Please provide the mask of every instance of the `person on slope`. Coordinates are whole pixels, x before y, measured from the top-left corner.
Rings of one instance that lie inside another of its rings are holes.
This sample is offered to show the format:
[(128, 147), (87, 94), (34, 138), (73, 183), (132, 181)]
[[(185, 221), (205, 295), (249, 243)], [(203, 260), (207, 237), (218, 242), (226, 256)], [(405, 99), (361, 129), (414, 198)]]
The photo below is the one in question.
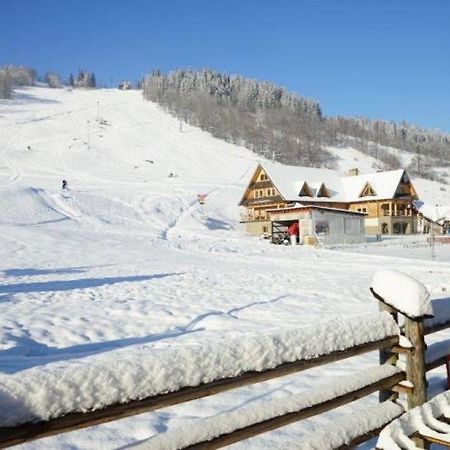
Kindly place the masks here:
[(68, 188), (68, 184), (67, 180), (62, 180), (62, 188), (63, 190), (67, 190)]

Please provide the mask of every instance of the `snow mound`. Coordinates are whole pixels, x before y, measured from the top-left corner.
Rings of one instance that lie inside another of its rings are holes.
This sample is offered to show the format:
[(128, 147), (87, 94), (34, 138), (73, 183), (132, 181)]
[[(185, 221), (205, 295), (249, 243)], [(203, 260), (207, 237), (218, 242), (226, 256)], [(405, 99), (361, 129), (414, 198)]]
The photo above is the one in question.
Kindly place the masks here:
[[(401, 370), (391, 365), (382, 365), (359, 372), (350, 376), (338, 377), (331, 383), (318, 384), (316, 388), (281, 398), (266, 400), (257, 404), (235, 409), (227, 413), (196, 421), (189, 426), (189, 433), (186, 433), (186, 426), (181, 427), (159, 434), (154, 437), (136, 444), (125, 447), (137, 450), (175, 450), (213, 439), (221, 435), (230, 433), (236, 430), (277, 417), (313, 406), (362, 388), (380, 380), (399, 373)], [(376, 428), (379, 423), (385, 423), (386, 416), (380, 416), (376, 414), (367, 415), (364, 420), (359, 419), (359, 426), (365, 431)], [(300, 447), (304, 450), (316, 448), (324, 449), (337, 447), (327, 446), (334, 429), (322, 435), (323, 439), (319, 448), (314, 445)], [(343, 437), (341, 428), (340, 432), (344, 442), (351, 440), (350, 433), (355, 431), (355, 422), (347, 418), (347, 432)], [(389, 407), (378, 411), (383, 414), (397, 416), (401, 408)]]
[(385, 270), (375, 273), (372, 282), (372, 290), (386, 303), (411, 318), (432, 317), (433, 313), (432, 305), (430, 299), (430, 294), (425, 286), (417, 280), (402, 272), (394, 270)]
[(430, 401), (409, 411), (383, 429), (379, 437), (377, 444), (377, 449), (388, 450), (399, 450), (403, 449), (414, 450), (418, 449), (414, 443), (410, 436), (417, 432), (426, 435), (434, 437), (442, 441), (450, 443), (450, 425), (436, 419), (439, 416), (449, 417), (450, 413), (450, 392), (448, 391), (435, 397)]
[(12, 375), (0, 374), (0, 426), (11, 426), (31, 421), (46, 420), (72, 412), (98, 409), (119, 402), (125, 402), (175, 391), (187, 386), (194, 386), (224, 378), (237, 376), (248, 371), (263, 371), (288, 362), (310, 359), (361, 344), (380, 340), (398, 334), (398, 326), (388, 313), (375, 314), (371, 313), (350, 318), (346, 320), (336, 319), (302, 328), (284, 329), (277, 333), (236, 338), (206, 342), (202, 345), (184, 345), (174, 346), (169, 343), (151, 351), (144, 346), (131, 352), (127, 349), (68, 361), (48, 364), (45, 368), (32, 368)]

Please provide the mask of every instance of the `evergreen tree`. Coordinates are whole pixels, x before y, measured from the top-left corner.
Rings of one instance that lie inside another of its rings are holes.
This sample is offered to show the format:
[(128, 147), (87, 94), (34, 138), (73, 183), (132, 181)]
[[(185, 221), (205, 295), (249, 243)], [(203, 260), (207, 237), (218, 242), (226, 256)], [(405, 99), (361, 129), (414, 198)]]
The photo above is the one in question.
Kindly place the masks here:
[(89, 87), (94, 88), (96, 87), (96, 81), (95, 74), (93, 73), (91, 73), (89, 77)]

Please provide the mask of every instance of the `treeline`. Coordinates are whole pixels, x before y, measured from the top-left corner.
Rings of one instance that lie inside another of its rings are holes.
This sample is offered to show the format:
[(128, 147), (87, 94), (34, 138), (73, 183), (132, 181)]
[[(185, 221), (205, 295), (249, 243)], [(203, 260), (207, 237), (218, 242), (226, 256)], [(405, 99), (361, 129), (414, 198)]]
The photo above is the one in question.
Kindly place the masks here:
[(96, 88), (96, 78), (94, 72), (89, 72), (83, 69), (80, 69), (76, 77), (70, 72), (68, 84), (72, 87), (79, 88)]
[(11, 98), (14, 87), (21, 86), (33, 86), (37, 80), (44, 81), (50, 88), (59, 88), (65, 85), (71, 86), (75, 88), (95, 88), (97, 84), (95, 74), (81, 68), (76, 76), (71, 73), (67, 82), (63, 82), (57, 73), (49, 71), (45, 74), (43, 78), (38, 78), (37, 72), (33, 68), (22, 66), (6, 65), (0, 67), (0, 98), (5, 99)]
[(28, 67), (22, 66), (5, 65), (0, 67), (0, 98), (6, 99), (11, 97), (14, 86), (29, 86), (33, 85), (37, 77), (37, 72), (33, 69)]
[(178, 70), (165, 75), (157, 70), (145, 77), (143, 85), (144, 97), (163, 105), (170, 113), (191, 124), (208, 131), (214, 136), (239, 145), (243, 145), (257, 153), (270, 158), (275, 151), (275, 159), (285, 163), (319, 167), (332, 167), (334, 162), (333, 156), (322, 147), (323, 120), (319, 103), (299, 96), (272, 84), (244, 78), (239, 76), (231, 76), (208, 70)]
[(329, 145), (351, 145), (382, 162), (382, 168), (391, 169), (399, 168), (402, 164), (394, 149), (401, 149), (415, 154), (409, 169), (414, 173), (427, 177), (433, 177), (432, 166), (446, 166), (450, 164), (450, 135), (438, 131), (422, 129), (404, 122), (400, 123), (362, 118), (332, 117), (323, 117), (319, 103), (290, 92), (273, 84), (220, 73), (207, 69), (198, 71), (192, 70), (178, 70), (163, 75), (158, 69), (146, 76), (143, 83), (144, 98), (160, 104), (172, 114), (187, 122), (210, 132), (217, 137), (236, 144), (245, 146), (259, 154), (269, 157), (274, 155), (279, 162), (318, 167), (332, 167), (335, 162), (334, 157), (323, 148)]
[(406, 151), (415, 154), (409, 169), (413, 173), (426, 177), (432, 177), (432, 166), (450, 166), (450, 135), (436, 130), (429, 130), (402, 122), (398, 123), (393, 121), (373, 120), (362, 118), (348, 118), (339, 116), (334, 118), (327, 118), (328, 126), (332, 130), (335, 141), (342, 144), (351, 144), (362, 151), (383, 161), (391, 159), (391, 165), (401, 165), (393, 152), (382, 147), (390, 147)]

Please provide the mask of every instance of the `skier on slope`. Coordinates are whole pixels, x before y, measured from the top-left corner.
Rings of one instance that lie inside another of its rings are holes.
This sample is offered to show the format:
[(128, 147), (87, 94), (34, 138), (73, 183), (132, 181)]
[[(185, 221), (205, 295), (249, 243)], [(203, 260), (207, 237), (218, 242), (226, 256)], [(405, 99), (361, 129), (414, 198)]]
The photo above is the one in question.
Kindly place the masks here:
[(62, 180), (62, 189), (64, 190), (68, 189), (68, 185), (67, 180)]

